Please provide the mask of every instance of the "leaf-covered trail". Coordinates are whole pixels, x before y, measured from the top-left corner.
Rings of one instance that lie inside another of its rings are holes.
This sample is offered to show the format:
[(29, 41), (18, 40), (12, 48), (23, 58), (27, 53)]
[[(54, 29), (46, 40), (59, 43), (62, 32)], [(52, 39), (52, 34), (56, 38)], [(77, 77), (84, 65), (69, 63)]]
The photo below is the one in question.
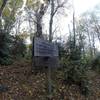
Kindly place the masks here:
[(91, 95), (89, 98), (89, 100), (100, 100), (100, 74), (97, 73), (93, 71), (92, 71), (87, 74), (91, 76), (89, 76), (90, 80), (90, 85), (91, 89), (90, 87), (91, 92), (90, 96)]
[[(9, 88), (8, 92), (4, 93), (5, 99), (6, 100), (47, 100), (47, 94), (48, 96), (47, 89), (47, 77), (45, 73), (39, 73), (35, 75), (30, 73), (31, 67), (31, 63), (27, 61), (20, 61), (22, 62), (17, 62), (12, 65), (8, 66), (0, 66), (0, 84), (2, 84), (8, 86)], [(86, 100), (86, 98), (82, 95), (81, 95), (79, 87), (75, 85), (74, 84), (70, 86), (68, 85), (64, 85), (62, 81), (62, 80), (58, 74), (56, 78), (56, 81), (53, 87), (53, 96), (52, 100)], [(91, 83), (92, 87), (91, 89), (93, 96), (90, 96), (88, 100), (100, 100), (100, 75), (99, 77), (96, 73), (94, 76), (93, 74), (94, 73), (89, 73), (92, 74), (91, 79)]]

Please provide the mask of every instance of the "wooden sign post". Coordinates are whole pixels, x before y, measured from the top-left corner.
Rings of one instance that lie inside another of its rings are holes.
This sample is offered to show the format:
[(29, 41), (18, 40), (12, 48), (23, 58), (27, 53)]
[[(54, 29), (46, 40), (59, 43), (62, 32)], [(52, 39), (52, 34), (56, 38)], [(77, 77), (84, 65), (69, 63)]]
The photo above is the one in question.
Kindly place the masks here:
[(51, 83), (52, 85), (51, 78), (51, 67), (58, 67), (59, 66), (58, 51), (57, 45), (55, 45), (55, 44), (41, 38), (34, 38), (33, 41), (33, 56), (34, 62), (33, 60), (34, 63), (34, 65), (35, 67), (40, 66), (40, 67), (44, 66), (42, 67), (47, 66), (48, 68), (48, 75), (49, 89), (49, 93), (51, 97), (52, 88), (52, 86)]

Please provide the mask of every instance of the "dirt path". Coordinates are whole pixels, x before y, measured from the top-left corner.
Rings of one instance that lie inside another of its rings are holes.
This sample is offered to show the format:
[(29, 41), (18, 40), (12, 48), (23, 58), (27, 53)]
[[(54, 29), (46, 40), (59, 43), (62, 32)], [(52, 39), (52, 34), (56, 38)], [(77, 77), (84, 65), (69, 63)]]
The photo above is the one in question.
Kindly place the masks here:
[(90, 88), (91, 92), (91, 97), (90, 95), (89, 100), (100, 100), (100, 74), (97, 73), (93, 71), (92, 71), (89, 73), (90, 77), (90, 84), (91, 90)]
[[(4, 94), (5, 96), (5, 100), (47, 100), (47, 94), (48, 96), (47, 89), (47, 78), (45, 73), (39, 73), (36, 75), (32, 74), (31, 76), (30, 74), (31, 66), (30, 62), (26, 62), (28, 61), (24, 62), (20, 62), (20, 65), (19, 62), (12, 64), (14, 65), (8, 66), (0, 66), (0, 75), (1, 83), (9, 87), (9, 91)], [(73, 84), (72, 86), (65, 86), (59, 78), (55, 80), (57, 80), (57, 84), (55, 83), (57, 85), (54, 85), (53, 98), (52, 100), (86, 100), (86, 98), (82, 95), (80, 93), (79, 87)], [(93, 72), (90, 72), (92, 73), (88, 73), (92, 76), (90, 77), (91, 83), (91, 95), (88, 100), (100, 100), (100, 76), (97, 74)]]
[(5, 100), (34, 100), (34, 97), (37, 100), (42, 100), (43, 97), (41, 96), (47, 95), (44, 93), (46, 93), (44, 89), (45, 89), (45, 80), (44, 82), (45, 78), (45, 74), (44, 73), (42, 74), (33, 75), (29, 76), (30, 73), (29, 72), (31, 68), (30, 63), (29, 64), (25, 63), (27, 64), (24, 63), (18, 64), (17, 63), (11, 66), (2, 66), (0, 69), (0, 73), (1, 83), (9, 87), (9, 91), (6, 94), (7, 96)]

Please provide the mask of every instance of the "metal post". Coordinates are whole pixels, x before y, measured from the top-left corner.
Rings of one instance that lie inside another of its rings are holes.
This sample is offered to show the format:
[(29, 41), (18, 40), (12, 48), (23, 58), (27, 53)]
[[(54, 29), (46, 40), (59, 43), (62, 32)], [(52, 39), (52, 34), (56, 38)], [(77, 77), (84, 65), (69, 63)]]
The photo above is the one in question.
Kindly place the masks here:
[[(48, 70), (48, 86), (49, 98), (51, 100), (52, 96), (52, 86), (51, 73), (51, 67), (49, 63)], [(50, 58), (49, 57), (49, 59), (50, 59)]]

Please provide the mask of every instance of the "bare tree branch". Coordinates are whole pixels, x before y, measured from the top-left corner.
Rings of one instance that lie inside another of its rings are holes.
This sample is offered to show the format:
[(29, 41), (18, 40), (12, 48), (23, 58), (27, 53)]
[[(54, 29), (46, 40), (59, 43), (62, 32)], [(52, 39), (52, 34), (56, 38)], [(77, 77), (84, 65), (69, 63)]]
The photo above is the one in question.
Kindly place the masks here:
[(69, 1), (67, 0), (63, 0), (65, 1), (61, 2), (58, 0), (50, 0), (51, 8), (50, 18), (49, 25), (49, 41), (52, 41), (53, 37), (52, 27), (53, 23), (53, 19), (55, 15), (59, 9), (64, 7), (64, 5)]

